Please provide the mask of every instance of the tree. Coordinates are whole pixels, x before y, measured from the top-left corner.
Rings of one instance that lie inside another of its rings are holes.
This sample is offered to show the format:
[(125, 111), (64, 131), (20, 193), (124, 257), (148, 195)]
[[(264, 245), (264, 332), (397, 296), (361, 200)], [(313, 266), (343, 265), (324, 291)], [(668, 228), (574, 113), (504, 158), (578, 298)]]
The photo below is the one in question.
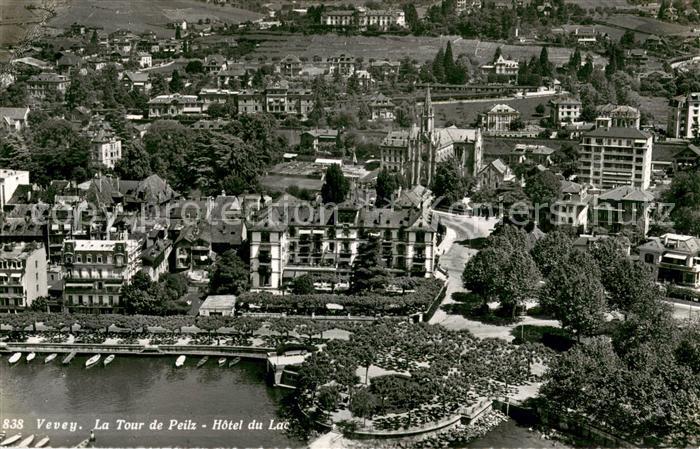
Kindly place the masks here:
[(417, 34), (419, 30), (419, 26), (420, 24), (418, 14), (414, 4), (412, 3), (407, 3), (403, 5), (403, 9), (405, 17), (405, 20), (413, 34)]
[(181, 40), (182, 37), (181, 32), (182, 31), (180, 26), (176, 24), (175, 29), (175, 39), (177, 40)]
[(433, 61), (432, 68), (432, 73), (436, 81), (440, 83), (445, 83), (445, 71), (444, 62), (445, 56), (444, 51), (441, 47), (437, 53)]
[(324, 203), (332, 203), (339, 204), (345, 201), (350, 188), (348, 180), (345, 177), (339, 165), (333, 163), (326, 171), (323, 185), (321, 191), (322, 198)]
[(541, 103), (536, 106), (535, 111), (538, 115), (543, 115), (545, 112), (545, 106)]
[(49, 119), (35, 124), (30, 128), (28, 141), (31, 152), (33, 181), (43, 185), (48, 185), (51, 180), (58, 179), (85, 180), (89, 175), (90, 152), (88, 139), (79, 132), (73, 124), (63, 119)]
[(636, 47), (635, 46), (635, 35), (634, 31), (628, 30), (626, 30), (620, 39), (620, 44), (622, 47), (627, 49)]
[(502, 55), (502, 49), (499, 45), (495, 51), (492, 59), (492, 63), (497, 61)]
[(601, 272), (601, 281), (604, 287), (607, 291), (611, 291), (615, 290), (615, 285), (617, 281), (617, 268), (623, 259), (627, 259), (627, 247), (621, 239), (611, 237), (600, 240), (591, 248), (591, 254), (596, 261)]
[(249, 268), (234, 250), (228, 250), (221, 255), (214, 265), (209, 288), (211, 294), (228, 294), (239, 295), (249, 289)]
[(174, 70), (172, 74), (171, 79), (169, 83), (169, 87), (170, 91), (176, 93), (176, 92), (180, 92), (184, 87), (184, 83), (178, 70)]
[(350, 399), (350, 404), (349, 409), (353, 415), (363, 418), (363, 425), (367, 418), (371, 418), (377, 405), (377, 398), (370, 392), (368, 388), (357, 388), (353, 390)]
[(147, 274), (140, 270), (131, 280), (131, 282), (122, 286), (120, 293), (120, 297), (124, 304), (127, 315), (128, 314), (159, 315), (163, 313), (163, 300), (151, 294), (153, 283)]
[(533, 258), (542, 274), (547, 278), (552, 270), (561, 265), (567, 258), (573, 246), (573, 240), (566, 233), (559, 231), (554, 231), (549, 233), (543, 238), (536, 242), (532, 251)]
[(144, 137), (144, 148), (150, 160), (151, 171), (172, 183), (177, 189), (184, 188), (190, 188), (191, 170), (187, 160), (188, 156), (193, 152), (193, 138), (197, 136), (188, 128), (175, 121), (160, 120), (153, 122)]
[(559, 179), (553, 172), (546, 170), (544, 171), (537, 171), (534, 175), (527, 178), (524, 192), (533, 203), (538, 212), (543, 208), (548, 211), (551, 204), (559, 197), (561, 190), (561, 183)]
[(137, 180), (144, 179), (152, 174), (150, 167), (150, 159), (142, 141), (129, 139), (124, 141), (122, 147), (122, 157), (115, 165), (114, 171), (121, 179)]
[(548, 51), (547, 47), (543, 46), (539, 57), (539, 61), (540, 75), (545, 76), (552, 76), (553, 68), (552, 70), (552, 65), (549, 60)]
[(38, 298), (37, 298), (32, 301), (30, 308), (32, 311), (41, 312), (49, 312), (49, 305), (48, 298), (43, 296)]
[(395, 192), (400, 186), (397, 175), (389, 172), (385, 166), (377, 176), (376, 187), (377, 198), (376, 199), (376, 205), (380, 207), (391, 203)]
[(511, 312), (514, 318), (516, 308), (529, 298), (533, 296), (540, 280), (541, 275), (530, 253), (529, 242), (525, 232), (510, 225), (505, 225), (499, 233), (494, 233), (489, 239), (489, 246), (478, 253), (466, 264), (463, 276), (463, 280), (466, 287), (485, 298), (497, 300), (504, 311)]
[(367, 242), (361, 243), (358, 252), (351, 269), (351, 290), (356, 293), (373, 290), (381, 287), (387, 282), (387, 275), (386, 264), (381, 253), (381, 247), (379, 238), (371, 235)]
[(459, 78), (458, 74), (456, 74), (456, 66), (454, 60), (451, 43), (452, 42), (448, 41), (444, 54), (443, 63), (443, 68), (445, 76), (445, 81), (448, 83), (456, 83), (455, 78)]
[(670, 188), (665, 196), (667, 202), (674, 204), (674, 208), (671, 212), (670, 218), (674, 221), (674, 226), (677, 231), (696, 235), (700, 235), (700, 198), (700, 171), (696, 170), (689, 170), (677, 173), (673, 178)]
[(293, 294), (302, 295), (313, 294), (315, 291), (314, 284), (313, 280), (310, 275), (307, 274), (294, 278), (291, 286)]
[(466, 177), (462, 176), (459, 170), (457, 160), (451, 159), (437, 164), (434, 176), (432, 181), (431, 188), (436, 199), (440, 200), (438, 204), (451, 206), (462, 200), (468, 192), (470, 182)]
[(548, 277), (546, 286), (541, 295), (541, 304), (547, 309), (553, 312), (554, 316), (561, 322), (563, 327), (572, 331), (577, 337), (593, 335), (603, 321), (606, 304), (604, 290), (600, 280), (600, 272), (595, 261), (589, 253), (578, 250), (572, 250), (568, 255), (564, 262), (554, 267)]
[(194, 74), (203, 73), (204, 71), (204, 67), (202, 61), (198, 59), (193, 60), (189, 61), (185, 68), (185, 72), (189, 74)]
[(607, 290), (610, 298), (610, 305), (626, 313), (632, 310), (639, 304), (643, 304), (659, 294), (656, 286), (653, 274), (649, 266), (638, 261), (634, 261), (627, 257), (612, 258), (612, 264), (605, 269), (607, 274), (608, 280)]

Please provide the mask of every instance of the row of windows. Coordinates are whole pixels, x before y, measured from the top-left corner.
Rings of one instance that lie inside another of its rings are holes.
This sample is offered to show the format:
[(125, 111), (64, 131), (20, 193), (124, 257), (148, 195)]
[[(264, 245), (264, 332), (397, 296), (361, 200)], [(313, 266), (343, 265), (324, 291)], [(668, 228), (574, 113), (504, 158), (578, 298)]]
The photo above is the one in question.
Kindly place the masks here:
[(76, 305), (90, 306), (107, 305), (111, 306), (118, 305), (119, 301), (119, 297), (112, 295), (68, 295), (68, 299), (71, 304)]

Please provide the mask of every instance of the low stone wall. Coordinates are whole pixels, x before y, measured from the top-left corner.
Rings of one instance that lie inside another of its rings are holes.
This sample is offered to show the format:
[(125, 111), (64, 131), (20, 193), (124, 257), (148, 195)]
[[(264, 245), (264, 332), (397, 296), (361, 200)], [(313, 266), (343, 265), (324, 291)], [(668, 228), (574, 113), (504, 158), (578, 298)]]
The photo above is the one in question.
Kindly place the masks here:
[(374, 430), (359, 430), (346, 432), (349, 437), (359, 439), (386, 438), (397, 438), (418, 435), (432, 432), (444, 429), (455, 425), (461, 422), (462, 418), (462, 414), (453, 414), (446, 418), (420, 427), (416, 427), (403, 430), (390, 431)]
[(186, 355), (199, 356), (238, 356), (244, 358), (259, 359), (263, 360), (267, 358), (267, 353), (275, 350), (271, 348), (259, 348), (228, 346), (182, 345), (175, 345), (147, 346), (136, 344), (112, 344), (68, 343), (0, 343), (0, 352), (26, 352), (49, 353), (68, 353), (75, 350), (79, 353), (106, 354), (124, 354), (150, 356)]

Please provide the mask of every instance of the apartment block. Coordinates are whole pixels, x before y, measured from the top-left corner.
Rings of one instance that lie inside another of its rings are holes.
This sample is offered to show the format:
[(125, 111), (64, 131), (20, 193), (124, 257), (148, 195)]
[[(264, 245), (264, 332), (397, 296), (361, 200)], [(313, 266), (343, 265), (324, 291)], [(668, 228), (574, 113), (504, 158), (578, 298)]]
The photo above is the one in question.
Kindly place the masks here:
[(29, 179), (29, 171), (5, 169), (0, 169), (0, 212), (12, 197), (15, 192), (20, 185), (26, 185), (30, 184)]
[(47, 269), (46, 251), (41, 243), (7, 243), (0, 246), (0, 313), (21, 311), (31, 306), (35, 299), (48, 296)]
[(129, 239), (122, 240), (64, 240), (63, 253), (64, 301), (69, 310), (73, 312), (90, 313), (118, 313), (122, 311), (124, 306), (120, 298), (120, 291), (122, 286), (129, 283), (132, 278), (141, 268), (141, 249), (137, 240)]
[(700, 136), (700, 92), (694, 92), (687, 95), (674, 97), (670, 102), (670, 108), (667, 128), (667, 132), (670, 137), (685, 139), (691, 139)]
[(613, 127), (609, 128), (599, 128), (583, 134), (580, 144), (580, 155), (578, 163), (578, 182), (584, 184), (588, 183), (602, 189), (609, 189), (625, 185), (636, 187), (643, 189), (648, 189), (651, 179), (651, 166), (653, 139), (651, 135), (647, 133), (634, 128), (626, 128)]

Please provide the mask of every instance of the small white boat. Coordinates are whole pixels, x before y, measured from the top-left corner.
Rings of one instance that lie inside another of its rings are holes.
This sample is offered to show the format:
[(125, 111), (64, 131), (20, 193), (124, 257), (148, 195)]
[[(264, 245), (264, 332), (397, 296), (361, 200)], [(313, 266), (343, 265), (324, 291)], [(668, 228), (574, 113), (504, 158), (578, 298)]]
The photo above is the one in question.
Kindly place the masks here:
[(32, 352), (27, 355), (26, 360), (27, 362), (31, 362), (36, 356), (36, 353)]
[(30, 446), (34, 439), (34, 435), (31, 435), (19, 442), (16, 447), (21, 448), (26, 448)]
[(218, 364), (220, 367), (225, 365), (226, 362), (226, 358), (221, 358), (218, 360)]
[(114, 354), (110, 354), (103, 362), (104, 366), (106, 366), (112, 362), (115, 358), (115, 356)]
[(21, 359), (22, 355), (20, 352), (16, 352), (18, 353), (14, 353), (8, 360), (8, 364), (12, 364), (16, 363)]
[(175, 367), (182, 367), (184, 364), (186, 359), (186, 355), (182, 355), (177, 358), (175, 363)]
[(209, 359), (209, 356), (203, 356), (198, 362), (196, 366), (198, 368), (202, 367), (205, 363), (206, 364)]
[(63, 359), (62, 364), (64, 365), (68, 365), (77, 354), (77, 351), (72, 351)]
[(234, 357), (231, 361), (230, 359), (228, 366), (230, 367), (234, 366), (240, 362), (241, 361), (241, 357)]
[(0, 442), (0, 446), (8, 446), (16, 442), (22, 438), (22, 434), (17, 434), (15, 435), (7, 438)]
[(85, 367), (88, 368), (94, 365), (100, 360), (101, 356), (100, 354), (96, 354), (90, 358), (85, 362)]
[(50, 441), (50, 438), (47, 436), (38, 441), (34, 446), (34, 447), (38, 448), (42, 448), (47, 446)]
[(55, 359), (57, 358), (57, 353), (52, 353), (45, 358), (44, 363), (46, 364), (51, 362)]

